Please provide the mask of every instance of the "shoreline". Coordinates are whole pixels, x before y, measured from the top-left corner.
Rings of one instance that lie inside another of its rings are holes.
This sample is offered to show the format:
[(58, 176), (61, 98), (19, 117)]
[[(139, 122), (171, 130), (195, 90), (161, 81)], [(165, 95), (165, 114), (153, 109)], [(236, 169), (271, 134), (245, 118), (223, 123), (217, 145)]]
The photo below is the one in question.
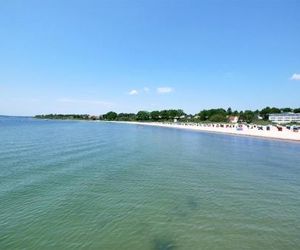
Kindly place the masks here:
[[(300, 143), (300, 131), (296, 132), (291, 131), (284, 127), (283, 126), (282, 131), (278, 131), (276, 127), (272, 125), (270, 130), (266, 131), (266, 126), (256, 125), (248, 125), (251, 126), (256, 126), (255, 128), (249, 128), (245, 125), (241, 125), (243, 130), (237, 130), (237, 124), (217, 123), (183, 123), (161, 122), (148, 122), (126, 121), (119, 121), (97, 120), (88, 120), (66, 119), (40, 119), (43, 120), (50, 120), (69, 121), (92, 122), (116, 123), (133, 125), (137, 125), (159, 127), (177, 129), (183, 129), (198, 132), (212, 133), (228, 135), (235, 136), (242, 136), (253, 137), (263, 139), (268, 139)], [(259, 126), (263, 127), (263, 130), (258, 130), (257, 126)], [(225, 127), (216, 127), (216, 125), (220, 125), (223, 124)], [(226, 125), (230, 125), (232, 127), (226, 127)]]
[(237, 130), (236, 125), (231, 125), (232, 127), (220, 127), (212, 126), (212, 124), (201, 124), (175, 123), (149, 122), (139, 122), (117, 121), (104, 121), (107, 122), (127, 124), (149, 126), (160, 127), (178, 129), (192, 130), (193, 131), (211, 133), (225, 134), (229, 135), (244, 136), (254, 137), (263, 139), (267, 139), (280, 140), (290, 142), (300, 142), (300, 132), (294, 132), (285, 128), (281, 129), (283, 130), (279, 132), (275, 126), (271, 126), (270, 130), (266, 130), (266, 126), (262, 126), (264, 130), (258, 130), (258, 128), (249, 128), (242, 124), (242, 130)]

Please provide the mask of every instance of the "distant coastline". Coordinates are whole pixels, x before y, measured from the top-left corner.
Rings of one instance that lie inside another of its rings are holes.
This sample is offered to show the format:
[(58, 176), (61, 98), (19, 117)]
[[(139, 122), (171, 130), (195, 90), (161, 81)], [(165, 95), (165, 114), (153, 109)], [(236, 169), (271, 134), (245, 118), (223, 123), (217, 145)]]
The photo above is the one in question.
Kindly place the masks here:
[[(209, 109), (205, 109), (195, 114), (188, 114), (181, 109), (155, 110), (150, 112), (141, 110), (136, 113), (118, 113), (111, 111), (101, 115), (79, 114), (50, 114), (36, 115), (35, 118), (46, 119), (76, 120), (100, 120), (117, 121), (160, 122), (202, 122), (200, 123), (207, 122), (214, 123), (218, 122), (227, 123), (225, 122), (234, 123), (253, 123), (263, 125), (267, 125), (273, 122), (269, 118), (273, 115), (293, 114), (299, 116), (300, 112), (300, 108), (288, 108), (266, 107), (260, 110), (240, 110), (242, 111), (232, 110), (230, 107), (226, 110), (222, 108)], [(291, 123), (295, 121), (291, 120), (286, 123)], [(296, 122), (300, 123), (300, 118)]]
[[(245, 124), (215, 123), (206, 123), (184, 122), (156, 122), (134, 121), (120, 121), (98, 120), (88, 120), (66, 119), (53, 119), (52, 120), (68, 121), (105, 122), (109, 123), (124, 124), (132, 125), (149, 126), (167, 128), (180, 129), (191, 130), (200, 132), (215, 133), (232, 135), (243, 136), (249, 136), (253, 137), (273, 139), (289, 141), (300, 142), (300, 129), (294, 131), (292, 126), (282, 126), (270, 125)], [(51, 120), (51, 119), (45, 119), (46, 120)]]
[(52, 120), (68, 120), (91, 121), (103, 121), (121, 123), (141, 125), (193, 130), (198, 131), (220, 133), (268, 138), (285, 140), (300, 141), (300, 108), (286, 108), (266, 107), (261, 110), (251, 111), (252, 110), (238, 111), (234, 111), (229, 108), (226, 110), (222, 108), (203, 110), (198, 113), (193, 115), (187, 114), (181, 109), (173, 109), (149, 112), (147, 111), (140, 111), (136, 113), (118, 113), (111, 111), (103, 115), (73, 114), (58, 114), (38, 115), (34, 118)]

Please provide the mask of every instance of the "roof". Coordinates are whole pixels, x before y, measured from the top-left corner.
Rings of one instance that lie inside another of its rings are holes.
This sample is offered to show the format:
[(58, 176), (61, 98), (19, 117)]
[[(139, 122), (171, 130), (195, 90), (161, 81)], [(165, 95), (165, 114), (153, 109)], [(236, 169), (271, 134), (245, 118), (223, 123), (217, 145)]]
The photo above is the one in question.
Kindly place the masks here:
[(300, 113), (284, 112), (286, 113), (279, 113), (269, 114), (269, 118), (271, 116), (300, 116)]

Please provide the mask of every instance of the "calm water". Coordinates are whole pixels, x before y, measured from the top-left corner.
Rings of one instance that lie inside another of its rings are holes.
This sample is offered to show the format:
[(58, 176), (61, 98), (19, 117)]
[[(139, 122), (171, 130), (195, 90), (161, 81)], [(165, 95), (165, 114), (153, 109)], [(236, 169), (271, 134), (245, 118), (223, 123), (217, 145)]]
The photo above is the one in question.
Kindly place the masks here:
[(88, 122), (47, 121), (19, 118), (2, 118), (0, 120), (0, 249), (126, 249), (130, 250), (169, 249), (300, 249), (300, 144), (254, 138), (230, 136), (134, 125)]

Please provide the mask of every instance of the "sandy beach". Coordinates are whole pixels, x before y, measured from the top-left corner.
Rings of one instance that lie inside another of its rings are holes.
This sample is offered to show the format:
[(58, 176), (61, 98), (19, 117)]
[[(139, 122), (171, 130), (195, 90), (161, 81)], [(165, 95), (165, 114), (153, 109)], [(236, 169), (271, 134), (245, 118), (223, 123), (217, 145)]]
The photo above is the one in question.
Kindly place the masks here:
[(261, 126), (262, 130), (255, 125), (251, 125), (247, 126), (242, 124), (238, 129), (238, 125), (234, 124), (226, 126), (227, 124), (222, 127), (220, 125), (222, 124), (206, 124), (198, 123), (200, 124), (186, 123), (178, 123), (146, 122), (128, 122), (116, 121), (117, 123), (136, 124), (136, 125), (153, 126), (181, 129), (186, 129), (198, 131), (229, 134), (235, 135), (260, 137), (274, 139), (287, 140), (292, 141), (296, 141), (300, 142), (300, 131), (296, 132), (292, 130), (282, 127), (282, 131), (278, 131), (277, 126), (270, 126), (270, 130), (267, 130), (267, 126)]

